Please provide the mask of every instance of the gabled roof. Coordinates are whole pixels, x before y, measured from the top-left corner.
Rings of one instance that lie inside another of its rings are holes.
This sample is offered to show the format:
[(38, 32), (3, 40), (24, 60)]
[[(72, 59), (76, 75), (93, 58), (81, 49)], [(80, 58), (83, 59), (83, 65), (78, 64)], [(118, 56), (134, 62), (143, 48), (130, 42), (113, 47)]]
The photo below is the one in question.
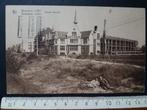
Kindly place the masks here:
[(81, 31), (81, 38), (89, 38), (91, 31), (91, 30), (87, 31)]
[(69, 32), (59, 31), (57, 31), (55, 32), (56, 36), (54, 37), (62, 39), (63, 37), (63, 39), (67, 37), (67, 33)]
[(52, 33), (53, 31), (54, 30), (48, 27), (46, 30), (46, 33)]

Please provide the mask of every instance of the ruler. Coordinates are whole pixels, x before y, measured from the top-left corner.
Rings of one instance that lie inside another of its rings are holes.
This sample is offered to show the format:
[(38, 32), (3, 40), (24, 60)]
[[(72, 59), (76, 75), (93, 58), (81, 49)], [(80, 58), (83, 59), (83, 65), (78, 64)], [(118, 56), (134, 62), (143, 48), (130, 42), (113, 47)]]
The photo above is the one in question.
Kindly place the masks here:
[(1, 109), (38, 109), (99, 109), (124, 108), (146, 108), (147, 106), (147, 96), (118, 96), (116, 97), (6, 97), (2, 98), (1, 105)]

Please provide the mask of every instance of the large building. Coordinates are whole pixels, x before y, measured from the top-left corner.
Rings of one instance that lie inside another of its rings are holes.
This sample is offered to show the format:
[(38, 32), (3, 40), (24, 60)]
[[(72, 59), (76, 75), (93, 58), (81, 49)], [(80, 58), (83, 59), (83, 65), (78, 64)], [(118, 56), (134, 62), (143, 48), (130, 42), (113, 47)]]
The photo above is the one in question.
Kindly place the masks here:
[[(100, 34), (97, 30), (97, 26), (94, 26), (96, 27), (92, 30), (88, 31), (83, 31), (78, 33), (76, 30), (76, 29), (73, 28), (73, 31), (71, 33), (60, 31), (54, 31), (49, 28), (40, 32), (42, 33), (38, 38), (38, 49), (41, 54), (41, 50), (45, 50), (43, 49), (47, 48), (49, 54), (65, 55), (74, 54), (80, 55), (81, 54), (88, 54), (86, 55), (95, 54), (100, 54)], [(36, 42), (35, 44), (37, 44)]]
[(55, 34), (54, 43), (51, 45), (49, 45), (49, 49), (52, 54), (53, 47), (56, 54), (57, 52), (57, 55), (62, 55), (77, 54), (77, 55), (84, 54), (96, 54), (96, 55), (100, 53), (100, 35), (97, 30), (97, 27), (95, 27), (95, 29), (88, 31), (86, 31), (78, 32), (74, 27), (73, 30), (71, 33), (66, 32), (56, 31)]
[(106, 29), (105, 31), (106, 23), (106, 18), (104, 21), (104, 27), (103, 34), (100, 41), (101, 41), (101, 54), (106, 55), (119, 55), (117, 54), (122, 55), (128, 54), (126, 55), (131, 54), (137, 54), (140, 52), (135, 50), (137, 50), (138, 41), (129, 39), (122, 38), (111, 36), (106, 35)]
[[(42, 21), (41, 12), (37, 12), (38, 14), (37, 16), (33, 14), (35, 12), (29, 11), (24, 11), (26, 12), (22, 12), (22, 14), (18, 16), (18, 36), (22, 42), (22, 48), (24, 52), (35, 52), (38, 54), (46, 54), (67, 55), (73, 54), (80, 55), (101, 55), (99, 54), (108, 55), (131, 54), (135, 54), (137, 53), (136, 48), (137, 50), (138, 41), (134, 40), (127, 39), (111, 36), (106, 35), (105, 29), (106, 21), (105, 19), (104, 21), (104, 32), (100, 36), (100, 32), (98, 30), (98, 26), (94, 26), (93, 29), (89, 30), (81, 31), (79, 30), (77, 18), (76, 11), (74, 16), (73, 25), (70, 32), (68, 32), (58, 31), (50, 28), (44, 29), (42, 29)], [(25, 13), (30, 14), (31, 12), (31, 15), (26, 15)], [(24, 27), (23, 24), (26, 23)]]
[(21, 48), (23, 52), (34, 52), (34, 39), (37, 34), (42, 30), (42, 14), (41, 10), (32, 10), (27, 9), (23, 10), (19, 10), (17, 13), (18, 23), (17, 28), (18, 26), (17, 32), (17, 36), (21, 43)]
[[(98, 27), (96, 26), (94, 26), (94, 28), (90, 30), (84, 31), (79, 31), (78, 24), (76, 17), (76, 11), (75, 14), (72, 28), (70, 32), (56, 31), (52, 29), (48, 28), (47, 30), (44, 30), (40, 33), (42, 33), (38, 39), (38, 50), (44, 50), (42, 49), (46, 46), (44, 45), (47, 44), (46, 47), (48, 49), (48, 53), (52, 54), (63, 55), (67, 55), (74, 54), (78, 55), (82, 54), (86, 54), (88, 55), (93, 54), (97, 55), (100, 54), (100, 33), (98, 31)], [(35, 44), (37, 44), (36, 42)]]
[[(106, 36), (104, 39), (102, 36), (101, 40), (101, 50), (104, 49), (104, 53), (107, 54), (111, 55), (124, 54), (137, 54), (138, 51), (136, 51), (137, 49), (138, 41), (134, 40), (127, 39), (115, 37), (113, 36)], [(104, 42), (102, 42), (105, 38), (105, 45), (103, 47), (103, 44)]]

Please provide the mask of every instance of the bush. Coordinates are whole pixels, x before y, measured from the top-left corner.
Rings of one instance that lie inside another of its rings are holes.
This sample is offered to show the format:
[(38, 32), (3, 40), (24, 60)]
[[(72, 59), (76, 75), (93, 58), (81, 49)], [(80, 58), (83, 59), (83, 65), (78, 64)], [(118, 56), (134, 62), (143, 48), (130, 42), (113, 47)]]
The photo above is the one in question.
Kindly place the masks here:
[(20, 73), (19, 72), (19, 70), (24, 63), (25, 63), (24, 59), (21, 59), (18, 54), (13, 51), (13, 49), (8, 49), (6, 52), (6, 72), (16, 74)]
[(37, 57), (36, 53), (32, 52), (34, 53), (30, 53), (27, 58), (27, 61), (32, 60), (37, 58)]
[(70, 53), (68, 56), (68, 57), (73, 58), (78, 58), (76, 57), (80, 56), (75, 53)]

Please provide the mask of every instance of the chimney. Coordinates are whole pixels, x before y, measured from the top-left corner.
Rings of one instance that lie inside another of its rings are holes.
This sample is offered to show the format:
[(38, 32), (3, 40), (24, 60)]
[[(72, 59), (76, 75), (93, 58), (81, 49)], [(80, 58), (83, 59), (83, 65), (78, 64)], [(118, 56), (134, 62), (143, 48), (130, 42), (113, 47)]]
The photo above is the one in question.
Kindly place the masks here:
[(95, 26), (94, 27), (94, 33), (97, 31), (98, 27), (97, 25)]

